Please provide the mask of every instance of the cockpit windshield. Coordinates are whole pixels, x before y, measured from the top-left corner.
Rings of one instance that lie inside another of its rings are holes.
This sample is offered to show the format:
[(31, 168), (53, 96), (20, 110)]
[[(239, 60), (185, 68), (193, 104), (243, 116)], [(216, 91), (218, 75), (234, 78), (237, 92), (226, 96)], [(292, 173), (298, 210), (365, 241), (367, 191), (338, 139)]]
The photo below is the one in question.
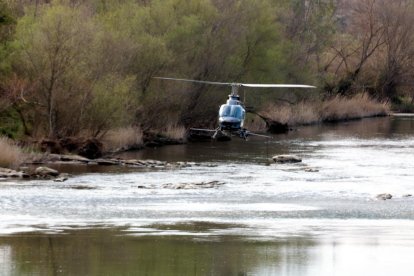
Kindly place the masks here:
[(244, 109), (239, 105), (222, 105), (219, 111), (219, 116), (222, 117), (233, 117), (242, 120), (244, 119), (245, 113)]

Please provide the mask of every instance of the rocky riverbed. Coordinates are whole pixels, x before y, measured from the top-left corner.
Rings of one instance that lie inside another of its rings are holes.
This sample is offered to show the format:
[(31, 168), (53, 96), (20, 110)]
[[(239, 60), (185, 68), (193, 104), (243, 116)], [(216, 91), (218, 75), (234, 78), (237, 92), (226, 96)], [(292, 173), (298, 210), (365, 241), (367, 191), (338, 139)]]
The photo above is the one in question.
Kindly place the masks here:
[(43, 154), (31, 155), (26, 162), (19, 168), (15, 170), (8, 168), (0, 168), (0, 179), (49, 179), (57, 181), (65, 181), (70, 176), (65, 172), (61, 172), (47, 166), (60, 165), (103, 166), (120, 166), (134, 168), (174, 169), (184, 168), (194, 166), (200, 166), (200, 163), (192, 162), (170, 162), (148, 159), (144, 160), (134, 159), (108, 158), (89, 159), (78, 155)]
[[(6, 168), (0, 168), (0, 179), (14, 178), (21, 179), (53, 179), (56, 181), (66, 181), (69, 175), (65, 172), (62, 173), (55, 169), (47, 167), (50, 165), (54, 165), (58, 164), (69, 165), (82, 165), (89, 166), (93, 165), (102, 166), (119, 166), (135, 168), (173, 169), (184, 168), (194, 166), (200, 166), (202, 163), (190, 162), (171, 162), (149, 159), (133, 159), (111, 158), (103, 158), (91, 159), (77, 155), (45, 154), (31, 155), (26, 162), (17, 170)], [(302, 159), (295, 155), (278, 155), (271, 158), (276, 163), (298, 163), (302, 161)], [(173, 185), (169, 188), (180, 189), (187, 189), (190, 187), (211, 187), (209, 186), (217, 187), (220, 183), (212, 183), (183, 183), (175, 188), (176, 184)]]

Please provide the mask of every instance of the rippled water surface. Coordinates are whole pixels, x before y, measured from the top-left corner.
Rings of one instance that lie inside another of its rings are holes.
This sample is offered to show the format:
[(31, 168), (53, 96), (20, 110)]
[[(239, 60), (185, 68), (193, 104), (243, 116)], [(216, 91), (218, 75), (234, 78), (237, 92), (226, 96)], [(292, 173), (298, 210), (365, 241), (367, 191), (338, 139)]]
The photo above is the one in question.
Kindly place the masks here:
[[(0, 181), (0, 275), (178, 275), (391, 275), (414, 275), (411, 259), (414, 254), (414, 198), (408, 195), (414, 194), (414, 117), (390, 117), (364, 120), (334, 125), (305, 127), (270, 140), (253, 138), (249, 141), (207, 142), (125, 153), (121, 157), (196, 162), (194, 166), (180, 169), (160, 170), (147, 170), (111, 168), (65, 168), (73, 171), (73, 177), (62, 183), (41, 180), (31, 181)], [(208, 189), (171, 189), (167, 184), (191, 183), (221, 181), (223, 185)], [(296, 154), (303, 158), (303, 163), (282, 165), (269, 162), (269, 158), (277, 154)], [(390, 200), (376, 200), (376, 194), (389, 193), (394, 197)]]

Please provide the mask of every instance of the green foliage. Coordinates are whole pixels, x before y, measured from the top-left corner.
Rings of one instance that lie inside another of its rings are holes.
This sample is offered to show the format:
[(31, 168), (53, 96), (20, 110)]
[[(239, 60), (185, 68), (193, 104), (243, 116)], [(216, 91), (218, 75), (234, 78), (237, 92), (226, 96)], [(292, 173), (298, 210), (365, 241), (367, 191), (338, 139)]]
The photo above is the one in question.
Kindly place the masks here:
[(9, 6), (4, 0), (0, 0), (0, 27), (1, 27), (14, 24), (15, 22), (15, 20), (12, 14), (11, 10)]
[(11, 72), (11, 58), (10, 56), (14, 49), (10, 45), (10, 41), (12, 38), (16, 21), (8, 4), (4, 0), (0, 0), (0, 88), (1, 86), (1, 82), (4, 76)]
[(20, 118), (16, 111), (11, 108), (7, 108), (9, 109), (0, 112), (0, 136), (6, 136), (10, 138), (15, 139), (21, 137), (23, 132), (23, 128), (21, 123)]
[[(216, 81), (228, 81), (256, 83), (308, 83), (337, 88), (348, 80), (345, 90), (359, 82), (378, 83), (378, 74), (374, 67), (386, 68), (394, 59), (384, 57), (398, 57), (403, 67), (395, 66), (395, 74), (386, 74), (387, 80), (396, 75), (409, 81), (412, 74), (402, 74), (399, 70), (409, 71), (412, 66), (411, 36), (398, 25), (398, 39), (390, 35), (389, 48), (380, 45), (374, 54), (369, 53), (373, 45), (362, 55), (363, 46), (378, 40), (364, 41), (367, 18), (360, 15), (345, 19), (336, 1), (268, 0), (98, 0), (78, 1), (56, 0), (46, 4), (41, 1), (23, 5), (25, 9), (19, 8), (19, 13), (12, 10), (4, 0), (0, 1), (0, 93), (7, 95), (8, 89), (19, 91), (25, 98), (16, 96), (3, 106), (14, 105), (19, 108), (19, 116), (32, 125), (35, 133), (58, 137), (88, 132), (94, 135), (104, 133), (107, 129), (135, 124), (147, 128), (162, 129), (166, 124), (175, 125), (180, 124), (193, 125), (199, 122), (214, 123), (217, 107), (229, 92), (219, 88), (198, 85), (166, 83), (152, 79), (156, 75)], [(284, 101), (296, 102), (310, 98), (318, 98), (317, 92), (307, 95), (291, 90), (263, 91), (260, 96), (247, 90), (247, 104), (259, 107), (268, 103)], [(394, 9), (372, 12), (374, 27), (382, 27), (381, 18), (393, 18)], [(27, 83), (23, 88), (6, 88), (4, 80), (12, 76)], [(405, 46), (395, 52), (391, 46), (402, 40)], [(411, 15), (399, 10), (407, 23)], [(350, 21), (353, 28), (345, 28)], [(388, 12), (382, 17), (377, 12)], [(14, 16), (24, 12), (19, 19)], [(360, 0), (364, 3), (373, 0)]]
[(131, 97), (131, 78), (127, 75), (119, 76), (117, 62), (120, 55), (113, 55), (109, 49), (114, 44), (111, 39), (107, 39), (104, 32), (97, 27), (94, 18), (86, 16), (87, 10), (56, 3), (49, 7), (42, 9), (38, 16), (26, 15), (19, 20), (17, 30), (15, 43), (19, 48), (19, 58), (14, 65), (21, 70), (23, 76), (33, 82), (34, 90), (26, 97), (35, 107), (35, 111), (26, 115), (42, 122), (36, 126), (52, 137), (61, 137), (79, 134), (87, 130), (95, 136), (110, 127), (115, 127), (126, 121), (132, 104), (136, 105), (135, 98)]
[(97, 136), (110, 128), (115, 128), (132, 124), (134, 117), (134, 109), (138, 104), (135, 96), (131, 90), (131, 87), (133, 83), (133, 78), (130, 77), (124, 78), (120, 76), (108, 75), (97, 82), (92, 91), (93, 96), (89, 107), (86, 111), (85, 122), (86, 122), (85, 127), (93, 136)]
[[(251, 1), (247, 0), (224, 1), (196, 0), (155, 0), (148, 4), (130, 0), (115, 1), (91, 1), (91, 6), (83, 5), (74, 6), (64, 1), (56, 1), (48, 6), (41, 6), (35, 17), (32, 12), (19, 19), (15, 43), (20, 57), (14, 66), (22, 72), (24, 77), (30, 79), (36, 89), (30, 96), (30, 101), (36, 103), (34, 121), (39, 119), (44, 123), (39, 126), (51, 136), (75, 135), (85, 128), (95, 134), (102, 133), (105, 129), (131, 123), (131, 115), (138, 111), (137, 124), (158, 128), (167, 123), (173, 124), (182, 123), (191, 124), (200, 119), (214, 120), (217, 105), (224, 99), (211, 94), (218, 92), (205, 87), (185, 85), (179, 86), (165, 85), (153, 80), (152, 76), (163, 75), (200, 79), (257, 82), (290, 82), (307, 79), (303, 65), (299, 71), (297, 65), (291, 63), (291, 54), (296, 45), (291, 41), (286, 41), (283, 28), (277, 16), (281, 6), (270, 0)], [(124, 108), (125, 103), (134, 103), (134, 107)], [(263, 102), (271, 98), (263, 96)], [(158, 118), (168, 118), (167, 122)], [(160, 122), (159, 126), (153, 122)]]
[(405, 113), (413, 113), (414, 111), (414, 96), (410, 95), (412, 96), (407, 95), (403, 96), (398, 95), (400, 96), (396, 96), (393, 98), (393, 102), (392, 109), (395, 111)]
[(15, 66), (21, 69), (23, 76), (36, 84), (36, 89), (30, 96), (30, 100), (36, 103), (39, 113), (43, 114), (43, 121), (48, 122), (44, 127), (48, 132), (50, 136), (57, 136), (72, 135), (79, 131), (77, 128), (83, 112), (83, 108), (89, 99), (90, 88), (93, 78), (89, 60), (90, 54), (93, 50), (93, 24), (86, 18), (82, 17), (82, 10), (56, 4), (44, 10), (37, 16), (27, 15), (19, 20), (16, 33), (16, 45), (20, 47), (19, 57)]

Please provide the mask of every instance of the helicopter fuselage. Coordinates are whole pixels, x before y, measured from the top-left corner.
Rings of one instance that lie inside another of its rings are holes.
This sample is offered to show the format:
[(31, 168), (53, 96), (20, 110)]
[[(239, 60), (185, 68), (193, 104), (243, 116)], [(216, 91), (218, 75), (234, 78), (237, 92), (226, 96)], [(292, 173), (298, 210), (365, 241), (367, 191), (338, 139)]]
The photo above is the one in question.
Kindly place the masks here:
[(245, 117), (245, 110), (240, 101), (239, 96), (229, 95), (229, 99), (228, 99), (226, 104), (221, 105), (219, 112), (219, 129), (232, 132), (233, 131), (238, 131), (242, 129)]

